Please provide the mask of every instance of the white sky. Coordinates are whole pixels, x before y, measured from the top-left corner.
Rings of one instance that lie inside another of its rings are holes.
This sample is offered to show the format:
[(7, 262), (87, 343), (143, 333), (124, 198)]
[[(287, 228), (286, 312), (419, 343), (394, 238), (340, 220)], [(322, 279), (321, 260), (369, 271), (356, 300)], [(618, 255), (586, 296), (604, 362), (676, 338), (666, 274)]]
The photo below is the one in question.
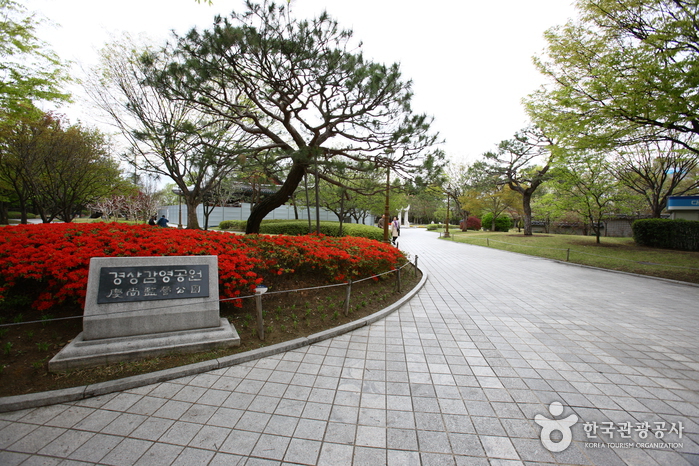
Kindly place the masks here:
[[(311, 18), (325, 9), (344, 29), (353, 29), (355, 38), (362, 41), (365, 57), (384, 63), (400, 62), (404, 78), (413, 80), (413, 110), (435, 117), (433, 127), (447, 143), (443, 147), (450, 158), (471, 162), (526, 125), (527, 120), (520, 100), (538, 88), (545, 80), (534, 68), (531, 58), (545, 48), (543, 32), (550, 27), (564, 23), (576, 14), (570, 0), (511, 0), (489, 1), (461, 0), (434, 0), (430, 2), (410, 0), (292, 0), (292, 13), (299, 18)], [(242, 0), (213, 0), (213, 5), (187, 0), (22, 0), (29, 11), (36, 11), (58, 25), (52, 28), (42, 27), (38, 34), (63, 58), (85, 67), (96, 65), (97, 51), (107, 42), (127, 31), (134, 35), (143, 34), (164, 42), (172, 29), (182, 34), (192, 27), (208, 28), (216, 14), (227, 15), (231, 10), (244, 11)], [(87, 124), (96, 124), (85, 108), (77, 104), (65, 113), (73, 120), (79, 119)], [(75, 75), (81, 70), (76, 66)]]

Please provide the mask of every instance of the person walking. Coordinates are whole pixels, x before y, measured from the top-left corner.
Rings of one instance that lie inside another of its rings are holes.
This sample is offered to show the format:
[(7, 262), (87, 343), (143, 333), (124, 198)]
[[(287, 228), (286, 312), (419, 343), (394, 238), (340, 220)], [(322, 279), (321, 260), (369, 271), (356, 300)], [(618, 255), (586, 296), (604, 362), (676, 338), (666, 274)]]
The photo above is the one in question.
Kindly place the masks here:
[(396, 245), (397, 241), (398, 236), (399, 238), (400, 232), (400, 223), (397, 217), (394, 216), (394, 218), (391, 224), (392, 242), (393, 245)]

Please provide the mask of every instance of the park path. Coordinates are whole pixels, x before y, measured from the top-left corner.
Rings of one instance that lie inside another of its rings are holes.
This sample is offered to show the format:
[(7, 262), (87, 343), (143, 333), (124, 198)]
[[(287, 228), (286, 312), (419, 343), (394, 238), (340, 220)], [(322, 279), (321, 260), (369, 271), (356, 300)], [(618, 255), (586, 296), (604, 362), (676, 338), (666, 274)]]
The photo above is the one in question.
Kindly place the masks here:
[[(421, 292), (384, 320), (329, 340), (240, 365), (72, 403), (0, 414), (0, 465), (125, 465), (386, 464), (532, 465), (537, 464), (606, 465), (699, 465), (699, 287), (578, 266), (437, 239), (437, 234), (414, 228), (403, 228), (399, 246), (415, 257), (429, 278)], [(552, 420), (562, 420), (559, 430), (542, 440), (542, 427), (552, 429)]]

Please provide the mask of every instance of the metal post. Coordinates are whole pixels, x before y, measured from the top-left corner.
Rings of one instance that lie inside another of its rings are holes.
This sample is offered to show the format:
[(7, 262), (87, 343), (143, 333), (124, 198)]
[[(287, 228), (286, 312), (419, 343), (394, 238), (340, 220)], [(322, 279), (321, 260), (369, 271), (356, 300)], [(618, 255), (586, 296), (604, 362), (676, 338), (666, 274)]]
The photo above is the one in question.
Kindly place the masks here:
[(257, 294), (255, 297), (257, 310), (257, 315), (258, 335), (261, 340), (265, 340), (264, 326), (263, 317), (262, 302), (261, 298), (262, 298), (261, 294)]
[(444, 236), (445, 238), (449, 238), (450, 237), (449, 228), (449, 224), (450, 220), (449, 216), (450, 206), (450, 197), (448, 192), (447, 194), (447, 198), (448, 202), (447, 206), (446, 219), (445, 232)]
[(569, 259), (570, 255), (570, 248), (568, 248), (567, 251), (566, 261), (567, 261), (571, 260)]
[(389, 240), (389, 233), (388, 235), (389, 228), (388, 226), (390, 222), (389, 202), (390, 182), (390, 167), (391, 166), (387, 165), (387, 177), (386, 186), (385, 205), (384, 214), (385, 218), (384, 223), (384, 235), (383, 239), (386, 244)]
[(401, 270), (399, 267), (397, 270), (397, 282), (396, 284), (398, 293), (399, 292), (401, 292)]
[(181, 193), (178, 197), (179, 201), (179, 214), (178, 229), (182, 229), (183, 228), (182, 221), (182, 196)]
[(352, 285), (352, 280), (350, 279), (349, 278), (346, 294), (345, 306), (344, 313), (345, 316), (348, 316), (349, 312), (350, 304), (351, 291)]
[(418, 255), (415, 256), (415, 261), (414, 265), (415, 269), (415, 276), (417, 276), (418, 270)]

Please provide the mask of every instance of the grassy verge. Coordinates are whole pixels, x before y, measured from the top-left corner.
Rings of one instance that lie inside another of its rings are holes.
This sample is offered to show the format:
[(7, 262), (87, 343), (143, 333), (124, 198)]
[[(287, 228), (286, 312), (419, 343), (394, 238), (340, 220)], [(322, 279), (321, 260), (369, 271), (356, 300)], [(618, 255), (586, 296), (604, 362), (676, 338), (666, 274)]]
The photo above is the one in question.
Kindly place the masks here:
[(463, 232), (451, 227), (449, 240), (547, 258), (603, 268), (683, 281), (699, 284), (699, 252), (691, 252), (649, 248), (636, 246), (632, 238), (621, 238), (609, 237), (601, 238), (601, 243), (597, 244), (594, 237), (584, 236), (545, 234), (526, 236), (513, 230), (507, 233), (499, 232)]

